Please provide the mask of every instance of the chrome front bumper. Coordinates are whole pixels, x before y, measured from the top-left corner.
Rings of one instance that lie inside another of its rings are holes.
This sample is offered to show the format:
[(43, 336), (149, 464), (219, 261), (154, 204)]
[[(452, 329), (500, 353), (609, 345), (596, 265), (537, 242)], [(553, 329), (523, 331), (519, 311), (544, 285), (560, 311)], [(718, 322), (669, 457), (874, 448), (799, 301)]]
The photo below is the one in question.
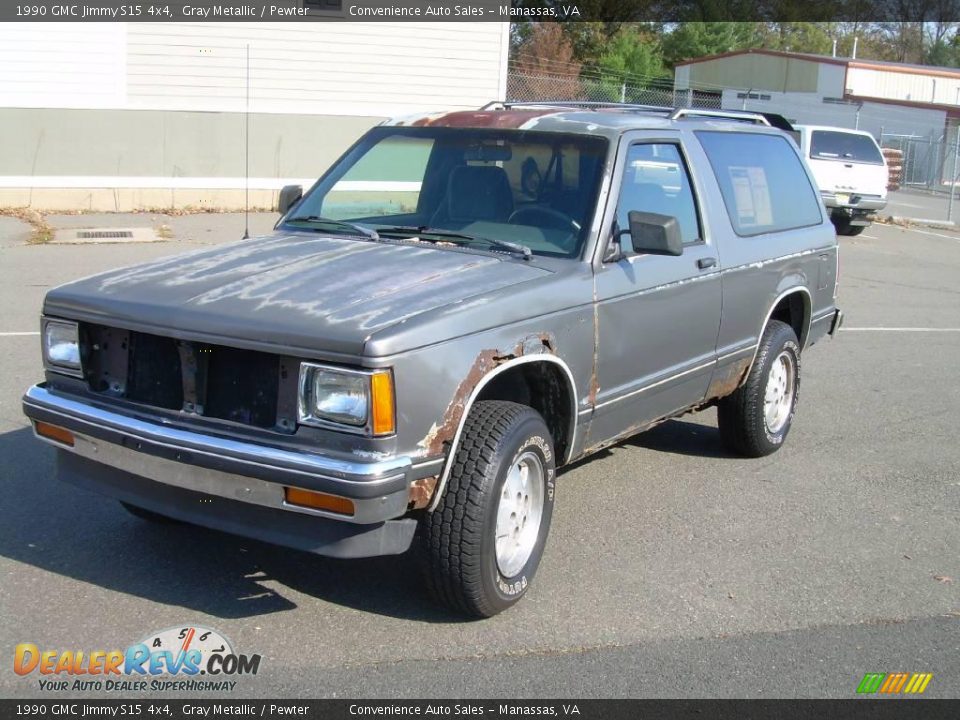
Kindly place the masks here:
[[(349, 523), (372, 524), (401, 517), (408, 511), (411, 481), (440, 471), (442, 459), (416, 464), (408, 456), (367, 462), (347, 460), (312, 453), (291, 451), (173, 427), (166, 424), (148, 422), (81, 402), (38, 385), (31, 387), (23, 397), (23, 411), (35, 425), (38, 420), (68, 429), (76, 438), (72, 447), (35, 435), (60, 450), (164, 485), (268, 508), (323, 517)], [(356, 511), (350, 516), (285, 503), (283, 486), (303, 488), (350, 498)]]

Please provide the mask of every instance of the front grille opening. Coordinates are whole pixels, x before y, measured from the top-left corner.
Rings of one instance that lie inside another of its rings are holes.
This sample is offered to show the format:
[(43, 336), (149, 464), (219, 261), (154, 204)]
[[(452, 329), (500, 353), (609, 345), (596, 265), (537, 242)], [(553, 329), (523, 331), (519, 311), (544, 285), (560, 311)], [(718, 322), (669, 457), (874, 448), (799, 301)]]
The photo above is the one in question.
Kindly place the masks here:
[(175, 339), (142, 333), (131, 333), (129, 354), (127, 398), (134, 401), (166, 409), (181, 410), (183, 403), (182, 373), (180, 356)]
[(205, 416), (271, 429), (276, 424), (279, 380), (279, 358), (275, 355), (220, 346), (207, 346), (206, 398), (203, 412)]

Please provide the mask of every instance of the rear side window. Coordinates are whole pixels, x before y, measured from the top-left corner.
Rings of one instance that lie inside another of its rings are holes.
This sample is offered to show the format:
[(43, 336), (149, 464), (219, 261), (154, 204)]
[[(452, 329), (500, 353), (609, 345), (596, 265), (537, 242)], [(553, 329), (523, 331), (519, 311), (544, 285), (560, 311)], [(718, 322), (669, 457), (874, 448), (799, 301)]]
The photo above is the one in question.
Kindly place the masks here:
[(814, 159), (835, 160), (883, 165), (883, 159), (880, 151), (873, 139), (863, 135), (833, 131), (826, 131), (818, 130), (812, 132), (811, 137), (810, 157)]
[(735, 232), (743, 237), (816, 225), (822, 222), (819, 200), (802, 164), (790, 140), (783, 136), (754, 133), (698, 131), (697, 136), (708, 157), (717, 180)]

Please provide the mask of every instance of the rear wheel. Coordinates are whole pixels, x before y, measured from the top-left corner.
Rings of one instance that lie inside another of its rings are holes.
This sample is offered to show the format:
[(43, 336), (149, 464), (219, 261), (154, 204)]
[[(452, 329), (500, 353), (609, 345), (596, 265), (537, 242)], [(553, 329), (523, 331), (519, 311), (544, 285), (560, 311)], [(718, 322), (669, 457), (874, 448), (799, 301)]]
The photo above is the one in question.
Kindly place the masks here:
[(831, 216), (831, 221), (835, 228), (836, 234), (842, 236), (855, 236), (860, 234), (868, 227), (864, 225), (855, 225), (851, 224), (851, 217), (845, 214)]
[(790, 429), (796, 408), (800, 379), (800, 347), (795, 333), (791, 326), (781, 321), (771, 320), (764, 331), (757, 354), (747, 379), (735, 392), (718, 403), (718, 423), (722, 441), (729, 450), (748, 457), (759, 457), (771, 454), (781, 447)]
[(542, 416), (530, 407), (510, 402), (486, 401), (476, 403), (468, 416), (445, 489), (436, 509), (425, 516), (418, 530), (418, 543), (426, 584), (436, 598), (452, 608), (476, 617), (490, 617), (514, 605), (527, 591), (539, 565), (551, 522), (554, 499), (555, 460), (551, 437)]
[(848, 223), (843, 229), (844, 230), (837, 229), (837, 234), (845, 236), (856, 236), (860, 234), (865, 230), (867, 226), (859, 225), (852, 225)]

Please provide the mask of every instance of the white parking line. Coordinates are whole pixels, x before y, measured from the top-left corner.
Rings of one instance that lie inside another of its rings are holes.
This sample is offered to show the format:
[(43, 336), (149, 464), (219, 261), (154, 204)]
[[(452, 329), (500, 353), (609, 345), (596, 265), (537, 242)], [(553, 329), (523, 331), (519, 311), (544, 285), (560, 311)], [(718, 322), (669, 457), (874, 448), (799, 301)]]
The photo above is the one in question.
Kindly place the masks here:
[(25, 331), (21, 332), (0, 332), (0, 337), (13, 337), (32, 336), (36, 336), (40, 335), (40, 331)]
[(916, 228), (908, 228), (909, 231), (930, 236), (938, 237), (952, 240), (956, 242), (960, 242), (960, 238), (956, 236), (949, 236), (944, 234), (921, 230)]
[(947, 333), (953, 333), (960, 332), (960, 328), (942, 328), (920, 327), (842, 327), (840, 332), (931, 332), (936, 333), (940, 332)]

